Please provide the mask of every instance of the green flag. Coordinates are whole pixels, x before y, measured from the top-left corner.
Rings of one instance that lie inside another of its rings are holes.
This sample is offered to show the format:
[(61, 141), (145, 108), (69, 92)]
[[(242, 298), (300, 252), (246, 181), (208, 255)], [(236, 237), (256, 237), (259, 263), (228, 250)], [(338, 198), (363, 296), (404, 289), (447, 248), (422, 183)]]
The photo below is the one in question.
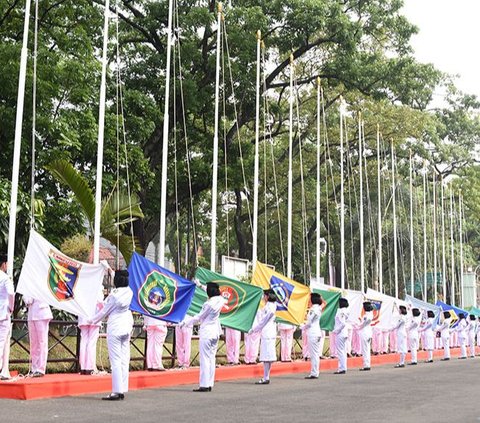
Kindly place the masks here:
[(322, 313), (320, 321), (320, 325), (323, 330), (331, 331), (334, 327), (335, 317), (338, 307), (338, 301), (341, 296), (341, 292), (329, 291), (314, 289), (313, 292), (321, 295), (323, 299), (322, 308)]
[[(220, 321), (223, 326), (246, 332), (252, 327), (253, 321), (263, 295), (263, 290), (259, 287), (228, 278), (222, 275), (200, 267), (196, 272), (195, 277), (203, 284), (210, 282), (215, 282), (219, 284), (221, 293), (228, 301), (222, 310), (220, 316)], [(203, 305), (207, 298), (206, 292), (197, 287), (190, 307), (187, 314), (193, 315), (198, 313)]]

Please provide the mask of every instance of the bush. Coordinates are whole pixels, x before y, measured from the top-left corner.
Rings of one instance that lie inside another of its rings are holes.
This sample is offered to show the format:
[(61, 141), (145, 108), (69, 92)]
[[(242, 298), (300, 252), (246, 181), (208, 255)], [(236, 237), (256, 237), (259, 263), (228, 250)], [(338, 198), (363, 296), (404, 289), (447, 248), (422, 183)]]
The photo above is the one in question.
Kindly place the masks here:
[(84, 235), (80, 234), (77, 234), (69, 238), (68, 238), (62, 243), (61, 248), (62, 253), (76, 260), (84, 262), (88, 262), (89, 257), (92, 249), (92, 244), (88, 238)]

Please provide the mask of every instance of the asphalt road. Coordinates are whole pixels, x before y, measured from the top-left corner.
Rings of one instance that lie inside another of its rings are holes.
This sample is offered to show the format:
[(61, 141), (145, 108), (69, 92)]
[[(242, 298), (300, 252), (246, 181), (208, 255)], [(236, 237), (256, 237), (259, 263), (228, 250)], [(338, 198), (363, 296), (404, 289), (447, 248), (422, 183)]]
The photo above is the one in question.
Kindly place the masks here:
[(479, 382), (480, 370), (480, 357), (475, 359), (461, 360), (453, 359), (449, 362), (438, 362), (397, 369), (388, 366), (376, 367), (370, 372), (349, 371), (346, 375), (321, 374), (319, 380), (303, 380), (303, 374), (274, 377), (270, 385), (254, 385), (254, 380), (242, 380), (217, 383), (211, 393), (195, 393), (190, 385), (130, 392), (124, 401), (112, 402), (101, 401), (101, 396), (86, 396), (34, 401), (0, 400), (0, 422), (38, 423), (43, 422), (160, 422), (196, 422), (200, 423), (221, 422), (227, 423), (240, 422), (369, 422), (416, 422), (429, 423), (480, 422)]

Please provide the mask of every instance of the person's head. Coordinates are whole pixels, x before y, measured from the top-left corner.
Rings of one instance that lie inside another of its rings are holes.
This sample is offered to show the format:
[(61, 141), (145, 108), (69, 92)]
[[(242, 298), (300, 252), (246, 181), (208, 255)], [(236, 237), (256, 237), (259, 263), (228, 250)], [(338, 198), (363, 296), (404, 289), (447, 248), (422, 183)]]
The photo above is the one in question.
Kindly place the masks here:
[(415, 318), (416, 317), (420, 316), (421, 313), (419, 309), (417, 308), (413, 308), (412, 310), (412, 314)]
[(365, 312), (368, 312), (373, 310), (373, 306), (372, 303), (367, 301), (363, 303), (363, 308)]
[(451, 315), (449, 311), (444, 311), (443, 314), (444, 318), (447, 319), (451, 317)]
[(207, 291), (207, 296), (210, 298), (221, 295), (220, 288), (218, 284), (214, 282), (208, 282), (207, 284), (207, 288), (206, 293)]
[(117, 270), (115, 271), (114, 280), (114, 285), (116, 288), (127, 287), (129, 284), (129, 274), (128, 270)]
[(347, 308), (349, 305), (348, 300), (345, 298), (340, 298), (339, 301), (339, 308)]
[(427, 317), (430, 318), (434, 318), (435, 316), (434, 312), (432, 310), (428, 310), (427, 313)]
[(3, 270), (1, 271), (6, 272), (7, 270), (7, 264), (8, 258), (7, 254), (0, 253), (0, 270)]
[(459, 319), (461, 320), (466, 318), (466, 317), (465, 313), (459, 313)]
[(276, 294), (275, 294), (274, 290), (270, 289), (266, 289), (265, 291), (264, 289), (264, 298), (266, 302), (276, 302), (277, 300)]
[(323, 302), (321, 295), (317, 293), (311, 293), (311, 295), (310, 297), (312, 305), (319, 304), (317, 305), (321, 305)]
[(399, 311), (401, 315), (406, 315), (407, 313), (407, 308), (405, 306), (401, 305), (399, 307)]
[(476, 316), (472, 314), (470, 314), (469, 317), (471, 321), (475, 321), (476, 320)]

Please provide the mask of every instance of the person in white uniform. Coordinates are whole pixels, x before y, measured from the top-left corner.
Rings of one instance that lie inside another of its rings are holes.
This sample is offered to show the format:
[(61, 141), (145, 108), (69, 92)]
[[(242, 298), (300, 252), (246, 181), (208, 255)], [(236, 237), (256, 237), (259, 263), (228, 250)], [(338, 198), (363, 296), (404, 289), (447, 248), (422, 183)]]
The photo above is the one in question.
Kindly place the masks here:
[(411, 360), (409, 365), (417, 365), (417, 354), (419, 346), (419, 329), (421, 322), (421, 311), (417, 308), (412, 308), (411, 313), (412, 311), (412, 316), (408, 324), (408, 329), (407, 327), (409, 341), (410, 341)]
[[(7, 341), (9, 336), (11, 321), (11, 317), (14, 307), (14, 287), (12, 279), (7, 274), (7, 254), (0, 254), (0, 372), (3, 373), (3, 364), (5, 350), (9, 347)], [(0, 375), (0, 380), (7, 380), (7, 376)]]
[(451, 315), (449, 311), (443, 311), (443, 321), (441, 325), (437, 329), (440, 333), (444, 351), (444, 357), (440, 361), (446, 361), (450, 360), (450, 331), (451, 319)]
[(428, 358), (424, 363), (433, 363), (433, 354), (435, 339), (435, 313), (431, 310), (427, 310), (427, 318), (426, 320), (419, 330), (425, 335), (424, 339), (425, 339), (424, 347), (428, 354)]
[(400, 362), (394, 368), (405, 368), (405, 359), (407, 352), (407, 342), (406, 323), (406, 319), (407, 311), (406, 306), (400, 305), (399, 310), (400, 314), (398, 320), (396, 324), (392, 330), (396, 330), (397, 338), (397, 350), (400, 355)]
[(466, 320), (466, 315), (463, 313), (459, 313), (459, 321), (456, 328), (456, 331), (458, 335), (458, 341), (460, 345), (461, 351), (461, 355), (458, 359), (466, 359), (467, 357), (467, 332), (468, 324)]
[(373, 305), (369, 302), (364, 302), (363, 305), (364, 313), (362, 321), (356, 328), (359, 332), (361, 345), (361, 350), (363, 362), (363, 367), (358, 370), (362, 371), (370, 371), (371, 367), (371, 347), (372, 337), (373, 333), (371, 324), (373, 320)]
[(105, 301), (104, 306), (88, 323), (95, 324), (99, 322), (104, 318), (108, 316), (107, 327), (107, 343), (112, 375), (112, 393), (101, 399), (112, 401), (124, 399), (124, 395), (128, 390), (128, 385), (130, 354), (130, 339), (133, 326), (133, 316), (129, 309), (133, 294), (132, 290), (129, 287), (129, 275), (127, 270), (116, 270), (114, 277), (114, 285), (115, 287)]
[(318, 379), (319, 373), (321, 350), (322, 331), (320, 327), (320, 320), (322, 312), (321, 304), (323, 303), (321, 295), (316, 293), (311, 293), (310, 297), (312, 305), (307, 315), (307, 322), (299, 328), (307, 330), (308, 335), (308, 346), (311, 363), (311, 367), (310, 374), (304, 378), (306, 379)]
[(272, 364), (277, 360), (276, 351), (276, 340), (277, 330), (275, 320), (275, 316), (277, 305), (277, 298), (273, 290), (269, 289), (264, 291), (264, 296), (265, 306), (261, 309), (259, 311), (258, 319), (255, 325), (250, 329), (249, 334), (256, 333), (261, 333), (260, 342), (260, 360), (263, 364), (264, 374), (263, 378), (255, 383), (259, 385), (270, 384), (270, 372)]
[(477, 327), (476, 316), (472, 314), (469, 315), (468, 330), (467, 328), (468, 334), (468, 343), (470, 350), (470, 357), (473, 358), (475, 357), (475, 337), (477, 329)]
[(348, 312), (347, 310), (349, 305), (348, 300), (344, 298), (339, 298), (339, 307), (336, 314), (335, 319), (335, 323), (333, 333), (335, 336), (335, 344), (336, 352), (338, 359), (338, 370), (333, 374), (345, 374), (347, 370), (347, 349), (348, 329), (347, 324), (348, 316)]
[(147, 341), (146, 362), (148, 371), (165, 371), (163, 364), (163, 347), (168, 331), (167, 322), (151, 317), (144, 315), (144, 327), (147, 334)]
[(28, 321), (29, 337), (31, 364), (31, 371), (29, 375), (32, 377), (42, 377), (45, 375), (48, 355), (48, 342), (49, 324), (53, 317), (50, 306), (44, 302), (25, 295), (24, 294), (23, 300), (28, 308)]
[(203, 304), (202, 308), (198, 314), (189, 318), (180, 324), (183, 326), (193, 326), (200, 323), (199, 338), (200, 371), (199, 384), (199, 388), (193, 390), (196, 392), (207, 392), (211, 391), (214, 385), (215, 369), (215, 360), (221, 329), (219, 315), (227, 300), (221, 295), (218, 283), (207, 283), (206, 289), (208, 300)]

